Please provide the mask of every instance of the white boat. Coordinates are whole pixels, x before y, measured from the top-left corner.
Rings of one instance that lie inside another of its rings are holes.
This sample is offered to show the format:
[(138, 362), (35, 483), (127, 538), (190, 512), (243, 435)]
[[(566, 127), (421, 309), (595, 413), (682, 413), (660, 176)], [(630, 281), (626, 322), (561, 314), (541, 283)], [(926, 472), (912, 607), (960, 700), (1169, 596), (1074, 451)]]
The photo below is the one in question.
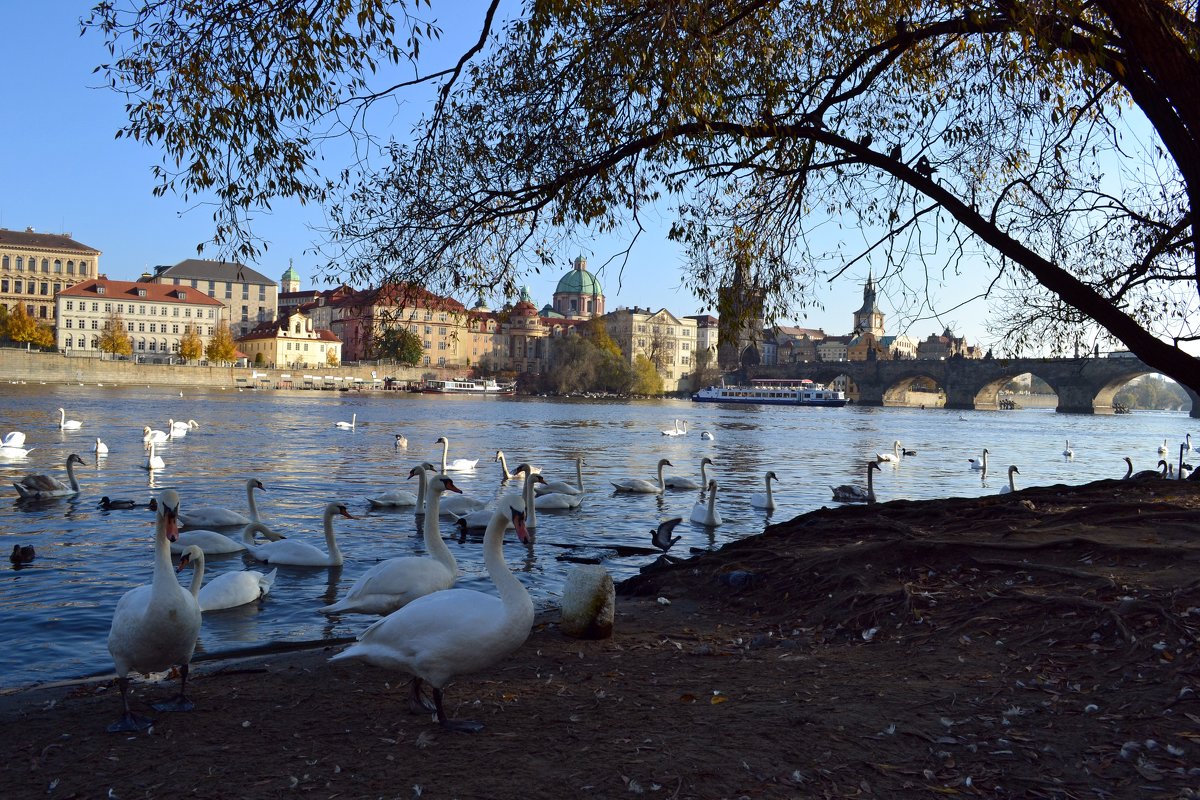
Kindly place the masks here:
[(752, 380), (752, 386), (711, 386), (694, 393), (691, 399), (696, 402), (706, 402), (833, 407), (845, 406), (848, 402), (843, 392), (831, 389), (806, 379), (789, 380), (771, 379)]
[(450, 380), (430, 380), (425, 382), (421, 390), (425, 393), (443, 393), (481, 395), (512, 395), (516, 388), (510, 384), (499, 384), (493, 379), (452, 379)]

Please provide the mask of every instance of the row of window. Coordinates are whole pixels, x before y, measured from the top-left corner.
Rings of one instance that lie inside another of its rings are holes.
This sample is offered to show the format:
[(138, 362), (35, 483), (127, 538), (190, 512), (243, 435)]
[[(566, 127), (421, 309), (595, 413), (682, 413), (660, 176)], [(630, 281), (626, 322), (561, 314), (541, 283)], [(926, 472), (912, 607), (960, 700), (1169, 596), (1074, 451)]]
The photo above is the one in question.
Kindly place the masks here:
[[(143, 316), (168, 316), (168, 306), (156, 306), (152, 305), (115, 303), (115, 313), (122, 314), (128, 313)], [(84, 312), (88, 311), (88, 301), (81, 301), (66, 300), (65, 305), (65, 311), (75, 311)], [(114, 304), (106, 301), (103, 305), (103, 313), (114, 313)], [(100, 302), (92, 301), (90, 310), (95, 313), (101, 312)], [(183, 307), (183, 318), (192, 318), (193, 309), (189, 307)], [(171, 307), (171, 316), (180, 317), (180, 306)], [(210, 307), (207, 311), (207, 319), (215, 319), (215, 310)], [(205, 317), (205, 309), (195, 309), (197, 319)]]
[[(7, 254), (0, 257), (0, 269), (11, 272), (14, 262), (16, 272), (25, 272), (27, 263), (29, 273), (37, 272), (37, 258), (29, 255), (27, 262), (23, 256), (16, 256), (14, 260)], [(41, 262), (41, 272), (47, 274), (51, 273), (51, 266), (53, 266), (53, 272), (57, 274), (63, 274), (63, 261), (57, 258), (51, 263), (49, 259), (43, 258)], [(89, 270), (89, 264), (85, 261), (81, 261), (78, 266), (78, 275), (87, 277)], [(76, 274), (76, 263), (69, 259), (66, 263), (66, 274), (72, 275)]]
[(34, 280), (10, 279), (4, 278), (0, 280), (0, 293), (11, 293), (16, 294), (26, 293), (32, 295), (51, 296), (51, 286), (53, 286), (53, 293), (57, 294), (63, 288), (61, 283), (38, 282)]
[[(136, 350), (144, 352), (179, 352), (180, 346), (178, 341), (170, 344), (164, 341), (139, 339), (134, 345)], [(63, 342), (64, 349), (89, 349), (89, 342), (86, 334), (80, 334), (77, 339), (72, 335), (66, 335)], [(90, 340), (90, 349), (100, 349), (100, 340), (98, 336), (92, 336)]]
[[(216, 280), (207, 280), (207, 294), (211, 297), (216, 298), (217, 284)], [(234, 282), (224, 282), (224, 298), (229, 301), (232, 297)], [(266, 285), (260, 284), (258, 288), (258, 300), (266, 303)], [(249, 284), (242, 283), (241, 300), (249, 300)], [(186, 279), (192, 288), (199, 288), (200, 279)], [(173, 278), (173, 285), (182, 285), (185, 279)]]

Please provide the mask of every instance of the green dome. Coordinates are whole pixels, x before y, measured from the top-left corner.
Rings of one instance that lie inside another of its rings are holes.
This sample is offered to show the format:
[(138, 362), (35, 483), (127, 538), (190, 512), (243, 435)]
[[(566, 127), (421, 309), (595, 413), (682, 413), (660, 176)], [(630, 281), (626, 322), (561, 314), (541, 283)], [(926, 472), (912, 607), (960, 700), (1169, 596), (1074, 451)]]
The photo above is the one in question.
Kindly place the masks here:
[(555, 294), (573, 294), (594, 295), (598, 296), (603, 294), (599, 281), (589, 272), (585, 268), (576, 267), (561, 278), (557, 285)]
[(289, 267), (282, 277), (282, 281), (301, 281), (301, 276), (291, 265)]

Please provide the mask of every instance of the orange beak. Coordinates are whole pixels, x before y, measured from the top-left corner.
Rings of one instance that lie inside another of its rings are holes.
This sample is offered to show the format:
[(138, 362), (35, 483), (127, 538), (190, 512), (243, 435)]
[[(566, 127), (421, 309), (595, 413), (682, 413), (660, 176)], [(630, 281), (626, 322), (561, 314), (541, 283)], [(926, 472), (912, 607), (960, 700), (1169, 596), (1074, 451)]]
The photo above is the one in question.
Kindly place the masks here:
[(530, 540), (528, 531), (525, 523), (526, 515), (524, 512), (514, 512), (512, 520), (519, 539), (524, 544), (528, 544)]

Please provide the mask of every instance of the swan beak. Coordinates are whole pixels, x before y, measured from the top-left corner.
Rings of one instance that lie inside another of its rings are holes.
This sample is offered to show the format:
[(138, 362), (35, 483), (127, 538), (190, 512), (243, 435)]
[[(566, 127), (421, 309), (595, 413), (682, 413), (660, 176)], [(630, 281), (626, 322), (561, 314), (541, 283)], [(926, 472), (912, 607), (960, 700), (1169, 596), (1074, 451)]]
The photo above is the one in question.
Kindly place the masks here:
[(177, 509), (168, 506), (164, 506), (163, 515), (165, 519), (165, 528), (167, 537), (169, 541), (174, 542), (178, 540), (179, 534), (177, 520)]
[(525, 523), (526, 515), (524, 511), (512, 511), (512, 521), (519, 539), (522, 544), (529, 544), (530, 540), (528, 530)]
[(442, 482), (446, 491), (450, 491), (461, 494), (463, 493), (462, 490), (457, 487), (452, 480), (452, 479), (444, 477), (442, 478)]
[(181, 557), (178, 565), (175, 571), (178, 573), (183, 571), (186, 567), (190, 560), (190, 556), (185, 552)]
[(344, 517), (350, 519), (358, 519), (353, 515), (343, 506), (338, 509), (340, 514)]

